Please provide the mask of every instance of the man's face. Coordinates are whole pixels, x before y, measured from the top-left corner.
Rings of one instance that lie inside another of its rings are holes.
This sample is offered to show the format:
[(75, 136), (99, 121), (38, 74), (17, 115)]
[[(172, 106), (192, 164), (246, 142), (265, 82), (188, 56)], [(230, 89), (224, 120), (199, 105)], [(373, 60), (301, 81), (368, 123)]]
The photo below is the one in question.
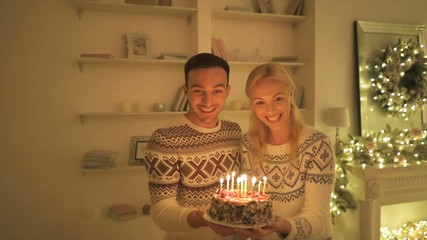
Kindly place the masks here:
[(227, 83), (227, 75), (224, 69), (217, 67), (191, 70), (188, 74), (188, 86), (183, 87), (187, 95), (189, 103), (189, 109), (186, 115), (191, 122), (201, 127), (212, 128), (216, 126), (218, 121), (218, 116), (224, 107), (226, 99), (229, 94), (231, 87)]

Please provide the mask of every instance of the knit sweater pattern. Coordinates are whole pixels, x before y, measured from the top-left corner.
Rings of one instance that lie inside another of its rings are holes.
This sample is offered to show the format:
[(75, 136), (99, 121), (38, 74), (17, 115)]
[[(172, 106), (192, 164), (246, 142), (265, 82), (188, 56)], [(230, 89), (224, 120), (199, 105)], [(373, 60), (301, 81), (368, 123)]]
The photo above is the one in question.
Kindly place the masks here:
[(222, 239), (209, 229), (204, 228), (203, 234), (200, 228), (195, 230), (187, 223), (187, 215), (193, 210), (201, 208), (206, 209), (210, 206), (211, 199), (219, 187), (219, 179), (232, 171), (239, 171), (240, 163), (242, 135), (239, 125), (230, 121), (220, 120), (216, 128), (210, 129), (202, 128), (193, 124), (184, 116), (180, 116), (172, 123), (166, 127), (155, 130), (150, 138), (145, 151), (145, 164), (148, 174), (148, 184), (152, 208), (151, 213), (153, 219), (157, 225), (168, 233), (167, 239), (189, 239), (193, 236), (199, 239)]
[[(332, 223), (329, 208), (329, 204), (334, 183), (335, 163), (335, 159), (329, 138), (323, 133), (309, 126), (305, 126), (302, 130), (299, 138), (296, 156), (297, 160), (291, 160), (289, 152), (289, 144), (277, 145), (267, 145), (268, 151), (260, 165), (254, 165), (252, 170), (254, 174), (261, 177), (266, 175), (268, 183), (266, 192), (270, 195), (273, 204), (273, 214), (287, 220), (291, 223), (292, 229), (286, 238), (295, 240), (312, 239), (321, 240), (332, 239)], [(245, 135), (245, 155), (250, 156), (247, 152), (248, 146), (248, 139)], [(266, 239), (278, 239), (277, 235), (270, 234)]]

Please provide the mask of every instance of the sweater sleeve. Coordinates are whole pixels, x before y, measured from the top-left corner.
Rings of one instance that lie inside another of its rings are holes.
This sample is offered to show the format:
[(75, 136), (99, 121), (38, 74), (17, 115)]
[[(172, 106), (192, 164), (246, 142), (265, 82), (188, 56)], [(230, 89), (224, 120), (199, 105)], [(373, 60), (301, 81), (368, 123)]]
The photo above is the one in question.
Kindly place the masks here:
[(304, 149), (299, 154), (303, 168), (306, 168), (305, 196), (304, 205), (299, 215), (285, 219), (291, 223), (292, 229), (285, 239), (310, 239), (322, 237), (325, 239), (330, 238), (331, 227), (330, 204), (330, 199), (334, 184), (335, 162), (330, 140), (327, 136), (322, 133), (317, 132), (305, 140), (302, 149)]
[(167, 151), (162, 145), (163, 133), (157, 129), (152, 135), (148, 143), (145, 152), (145, 164), (148, 174), (148, 186), (150, 195), (151, 207), (150, 213), (154, 221), (158, 227), (166, 231), (172, 232), (183, 231), (189, 231), (194, 229), (187, 223), (187, 216), (195, 208), (188, 208), (179, 205), (177, 199), (177, 192), (179, 186), (180, 174), (179, 172), (180, 158), (179, 154), (173, 151)]

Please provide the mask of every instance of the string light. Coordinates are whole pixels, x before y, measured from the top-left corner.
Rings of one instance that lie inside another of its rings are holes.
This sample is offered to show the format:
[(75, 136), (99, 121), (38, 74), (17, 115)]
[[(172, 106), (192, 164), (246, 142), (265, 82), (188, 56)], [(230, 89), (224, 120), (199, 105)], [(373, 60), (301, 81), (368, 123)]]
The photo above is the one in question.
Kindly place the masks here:
[(423, 240), (427, 239), (427, 222), (426, 220), (422, 220), (420, 221), (415, 223), (413, 222), (409, 222), (405, 224), (401, 227), (393, 230), (386, 226), (381, 227), (380, 229), (381, 235), (380, 240), (405, 240), (403, 239)]
[(350, 140), (346, 142), (339, 140), (336, 144), (335, 154), (337, 159), (337, 163), (335, 167), (336, 175), (334, 190), (331, 196), (331, 206), (330, 211), (333, 218), (349, 209), (354, 209), (356, 206), (355, 201), (351, 193), (347, 188), (348, 181), (346, 171), (346, 165), (350, 163), (359, 165), (364, 169), (368, 166), (375, 166), (382, 168), (388, 165), (393, 165), (397, 167), (405, 167), (411, 164), (420, 164), (427, 161), (427, 147), (426, 143), (427, 137), (427, 131), (418, 128), (401, 130), (397, 129), (392, 129), (388, 124), (386, 128), (376, 133), (372, 132), (368, 132), (362, 136), (350, 136)]
[(396, 117), (400, 117), (407, 119), (411, 114), (415, 112), (421, 107), (422, 103), (427, 101), (427, 60), (422, 49), (422, 45), (418, 46), (411, 40), (405, 42), (400, 39), (394, 48), (389, 47), (382, 50), (383, 54), (381, 58), (374, 59), (374, 65), (371, 72), (372, 76), (370, 80), (371, 86), (372, 99), (389, 114)]

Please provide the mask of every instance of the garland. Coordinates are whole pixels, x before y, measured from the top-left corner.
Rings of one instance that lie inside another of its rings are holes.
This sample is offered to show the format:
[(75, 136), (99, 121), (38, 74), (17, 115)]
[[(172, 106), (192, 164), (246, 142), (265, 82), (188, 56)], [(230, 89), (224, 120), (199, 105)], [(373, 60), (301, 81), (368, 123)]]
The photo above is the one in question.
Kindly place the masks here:
[(350, 142), (344, 142), (340, 141), (337, 147), (336, 157), (339, 162), (344, 163), (344, 167), (348, 163), (370, 166), (377, 165), (394, 164), (398, 165), (407, 164), (417, 164), (426, 161), (427, 157), (427, 131), (417, 128), (401, 130), (397, 128), (393, 129), (388, 124), (386, 128), (376, 133), (371, 132), (361, 136), (354, 136), (350, 135)]
[(350, 140), (346, 142), (338, 139), (335, 147), (336, 163), (336, 178), (334, 190), (332, 194), (331, 207), (330, 212), (333, 218), (349, 209), (356, 209), (356, 204), (355, 199), (347, 187), (348, 182), (347, 171), (347, 164), (351, 163), (363, 166), (384, 165), (404, 166), (407, 164), (419, 164), (427, 161), (427, 130), (423, 130), (419, 128), (407, 129), (402, 130), (398, 129), (392, 129), (388, 124), (386, 128), (376, 133), (373, 132), (367, 133), (362, 136), (355, 136), (349, 135)]
[(413, 113), (420, 109), (421, 105), (427, 102), (427, 59), (422, 49), (423, 45), (419, 46), (410, 39), (406, 42), (399, 39), (397, 44), (392, 47), (390, 46), (383, 50), (383, 55), (381, 59), (376, 58), (373, 65), (371, 83), (371, 91), (373, 99), (383, 109), (389, 114), (396, 117), (402, 117), (407, 118)]

